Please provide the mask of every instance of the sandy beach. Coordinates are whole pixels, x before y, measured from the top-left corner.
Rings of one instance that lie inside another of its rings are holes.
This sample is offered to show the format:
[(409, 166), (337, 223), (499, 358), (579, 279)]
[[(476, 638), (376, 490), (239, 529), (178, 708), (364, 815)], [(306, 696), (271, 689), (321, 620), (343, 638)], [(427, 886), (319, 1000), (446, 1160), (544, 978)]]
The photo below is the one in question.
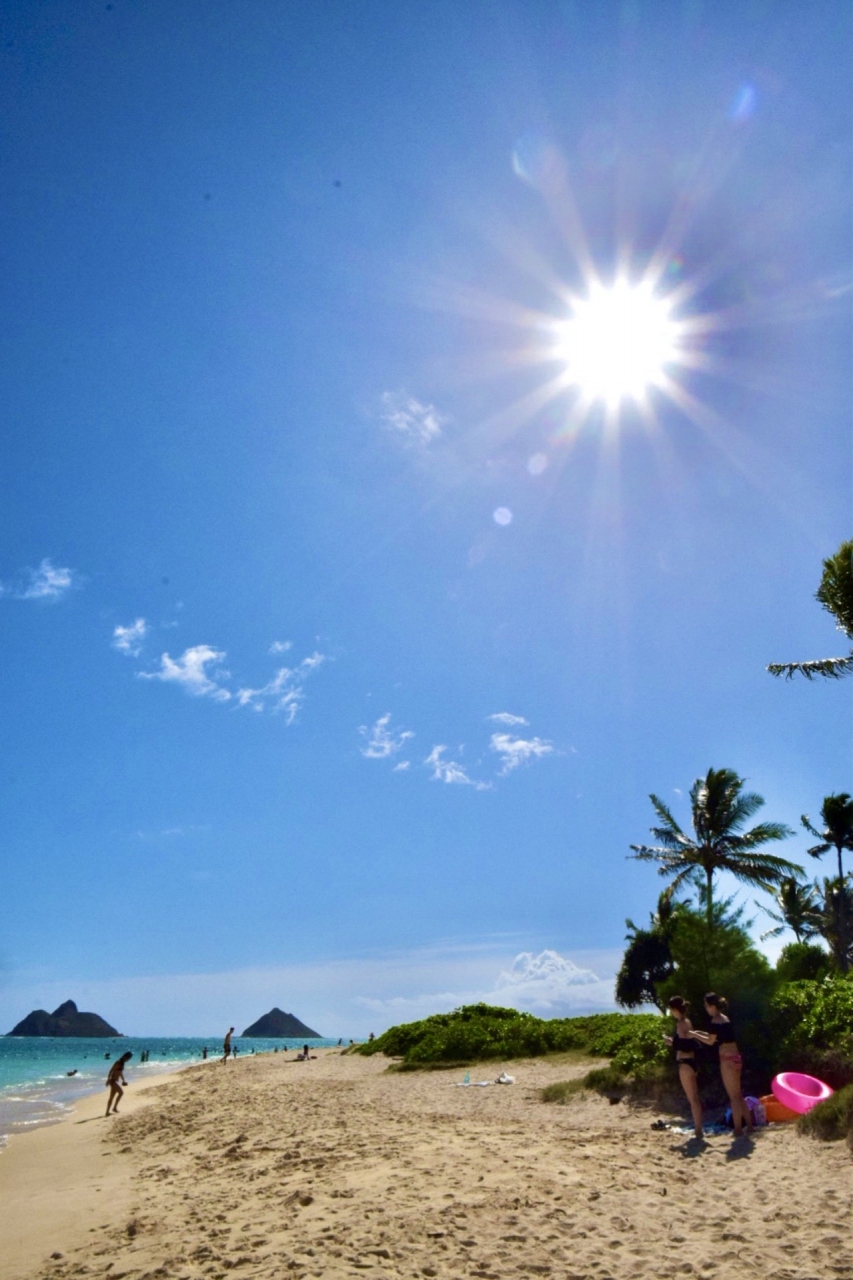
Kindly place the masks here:
[(683, 1136), (650, 1130), (653, 1114), (585, 1096), (565, 1106), (540, 1103), (538, 1089), (585, 1069), (546, 1059), (474, 1068), (472, 1080), (494, 1078), (504, 1066), (517, 1078), (513, 1087), (453, 1088), (462, 1072), (386, 1074), (387, 1061), (325, 1051), (308, 1064), (273, 1056), (194, 1067), (128, 1092), (123, 1116), (103, 1121), (104, 1097), (85, 1099), (68, 1122), (14, 1139), (0, 1159), (0, 1278), (32, 1277), (220, 1277), (233, 1270), (252, 1277), (462, 1277), (549, 1276), (569, 1280), (691, 1275), (853, 1280), (850, 1226), (853, 1203), (853, 1166), (845, 1144), (820, 1144), (782, 1126), (761, 1132), (751, 1146), (718, 1135), (696, 1156)]

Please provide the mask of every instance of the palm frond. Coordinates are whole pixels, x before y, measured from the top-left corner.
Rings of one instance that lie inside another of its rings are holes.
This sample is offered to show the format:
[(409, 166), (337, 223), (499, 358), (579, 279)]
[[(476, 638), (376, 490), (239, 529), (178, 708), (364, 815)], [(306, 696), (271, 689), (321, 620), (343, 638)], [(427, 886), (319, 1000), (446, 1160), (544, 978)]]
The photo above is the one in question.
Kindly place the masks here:
[(797, 674), (803, 675), (806, 679), (811, 680), (817, 677), (839, 679), (853, 671), (853, 653), (845, 657), (831, 658), (801, 662), (787, 663), (770, 663), (766, 668), (770, 674), (790, 679)]
[(674, 817), (670, 809), (659, 797), (652, 793), (649, 797), (653, 807), (659, 818), (674, 833), (683, 834), (681, 827)]

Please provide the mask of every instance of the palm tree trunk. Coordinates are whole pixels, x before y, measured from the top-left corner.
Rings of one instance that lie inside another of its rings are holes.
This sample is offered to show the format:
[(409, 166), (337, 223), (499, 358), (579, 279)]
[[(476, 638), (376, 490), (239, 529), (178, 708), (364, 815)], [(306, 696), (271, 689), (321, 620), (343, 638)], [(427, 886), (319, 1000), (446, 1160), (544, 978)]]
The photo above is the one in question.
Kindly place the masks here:
[(713, 925), (713, 908), (712, 891), (713, 871), (709, 866), (706, 870), (707, 883), (706, 906), (706, 933), (704, 951), (704, 961), (706, 990), (711, 988), (710, 959)]
[(838, 859), (839, 877), (839, 881), (843, 884), (844, 875), (843, 877), (842, 854), (842, 844), (836, 845)]

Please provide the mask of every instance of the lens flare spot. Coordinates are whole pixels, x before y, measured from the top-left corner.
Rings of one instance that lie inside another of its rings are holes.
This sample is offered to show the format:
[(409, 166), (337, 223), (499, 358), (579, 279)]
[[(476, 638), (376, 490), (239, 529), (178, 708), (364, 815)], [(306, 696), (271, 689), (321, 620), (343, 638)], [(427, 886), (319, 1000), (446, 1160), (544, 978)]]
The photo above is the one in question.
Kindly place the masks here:
[(497, 508), (493, 513), (494, 522), (500, 526), (507, 526), (513, 521), (513, 513), (509, 508), (501, 506)]
[(548, 457), (543, 453), (539, 452), (532, 455), (528, 461), (527, 466), (528, 472), (533, 476), (539, 476), (544, 472), (548, 465)]

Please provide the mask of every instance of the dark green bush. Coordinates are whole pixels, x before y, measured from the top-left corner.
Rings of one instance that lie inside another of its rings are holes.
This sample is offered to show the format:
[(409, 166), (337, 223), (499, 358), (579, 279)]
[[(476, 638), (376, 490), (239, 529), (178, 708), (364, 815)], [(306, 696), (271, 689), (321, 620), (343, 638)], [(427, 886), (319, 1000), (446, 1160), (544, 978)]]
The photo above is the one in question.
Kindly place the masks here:
[(814, 943), (796, 942), (784, 946), (776, 963), (776, 976), (782, 984), (803, 980), (816, 980), (830, 975), (833, 965), (830, 957), (824, 949)]
[(358, 1052), (366, 1054), (381, 1052), (389, 1056), (402, 1058), (406, 1066), (537, 1056), (552, 1052), (576, 1050), (595, 1057), (613, 1058), (615, 1065), (625, 1072), (635, 1073), (664, 1058), (667, 1052), (661, 1038), (665, 1025), (660, 1016), (644, 1014), (602, 1014), (576, 1018), (544, 1020), (515, 1010), (477, 1004), (408, 1024), (392, 1027), (372, 1042), (358, 1047)]
[(831, 1098), (819, 1104), (800, 1118), (798, 1126), (802, 1132), (826, 1141), (834, 1141), (853, 1137), (853, 1083), (833, 1094)]

